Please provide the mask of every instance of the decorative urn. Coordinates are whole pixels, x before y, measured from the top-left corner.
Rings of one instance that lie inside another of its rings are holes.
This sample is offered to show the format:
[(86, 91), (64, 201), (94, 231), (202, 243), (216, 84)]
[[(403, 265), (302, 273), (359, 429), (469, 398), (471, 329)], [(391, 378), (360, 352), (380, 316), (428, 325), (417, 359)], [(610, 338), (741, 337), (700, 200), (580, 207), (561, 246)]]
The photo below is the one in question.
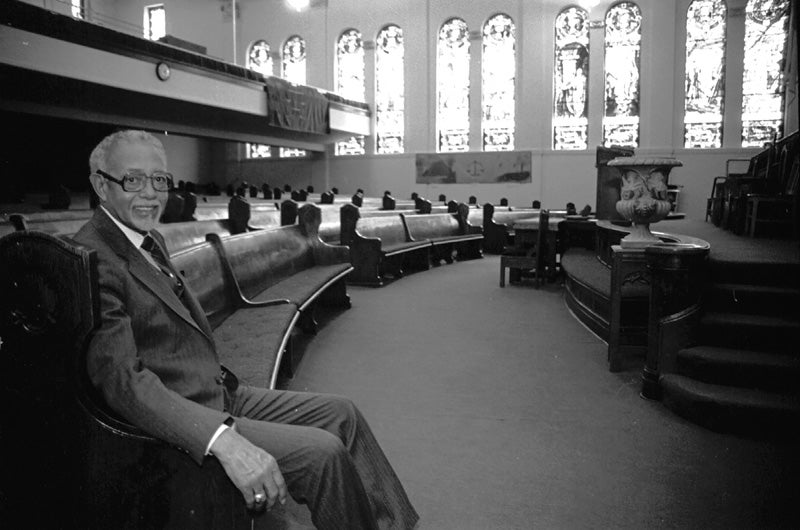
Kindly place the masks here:
[(616, 204), (616, 210), (626, 219), (632, 222), (631, 232), (620, 241), (623, 248), (642, 248), (661, 240), (650, 232), (649, 225), (665, 218), (671, 210), (671, 204), (667, 195), (669, 174), (672, 168), (682, 166), (682, 162), (670, 157), (618, 157), (608, 162), (608, 166), (617, 167), (621, 174), (620, 200)]

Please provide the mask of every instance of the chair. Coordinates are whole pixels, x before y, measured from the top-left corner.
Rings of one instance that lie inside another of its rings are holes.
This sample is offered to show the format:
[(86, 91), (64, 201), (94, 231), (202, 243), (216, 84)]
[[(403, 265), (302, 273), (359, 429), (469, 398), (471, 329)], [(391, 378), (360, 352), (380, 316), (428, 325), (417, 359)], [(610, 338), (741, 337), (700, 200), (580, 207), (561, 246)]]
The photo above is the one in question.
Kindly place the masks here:
[(710, 217), (714, 226), (719, 226), (721, 219), (721, 215), (725, 177), (726, 176), (718, 176), (713, 179), (711, 194), (707, 199), (705, 216), (705, 220), (707, 223)]
[(765, 176), (767, 180), (766, 193), (750, 193), (746, 195), (744, 233), (754, 238), (759, 225), (772, 230), (774, 234), (780, 234), (780, 230), (791, 232), (794, 237), (798, 236), (797, 216), (798, 212), (798, 188), (800, 184), (800, 153), (798, 147), (798, 133), (796, 132), (777, 143), (774, 155), (771, 159)]
[(500, 288), (505, 287), (505, 270), (509, 269), (510, 281), (514, 281), (515, 277), (521, 279), (524, 275), (533, 273), (535, 287), (539, 286), (546, 271), (547, 242), (547, 233), (549, 225), (549, 210), (540, 210), (538, 228), (534, 245), (527, 245), (518, 242), (515, 246), (506, 248), (501, 255), (500, 266)]

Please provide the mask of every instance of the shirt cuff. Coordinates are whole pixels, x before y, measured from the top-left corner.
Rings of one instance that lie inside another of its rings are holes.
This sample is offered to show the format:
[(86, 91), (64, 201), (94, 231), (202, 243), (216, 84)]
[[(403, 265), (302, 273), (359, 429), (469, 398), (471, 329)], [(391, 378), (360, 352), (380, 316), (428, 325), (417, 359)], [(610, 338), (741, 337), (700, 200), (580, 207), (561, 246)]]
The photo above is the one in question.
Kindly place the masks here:
[(206, 448), (205, 455), (207, 456), (211, 454), (211, 448), (218, 437), (226, 430), (231, 427), (227, 424), (224, 423), (220, 425), (211, 438)]

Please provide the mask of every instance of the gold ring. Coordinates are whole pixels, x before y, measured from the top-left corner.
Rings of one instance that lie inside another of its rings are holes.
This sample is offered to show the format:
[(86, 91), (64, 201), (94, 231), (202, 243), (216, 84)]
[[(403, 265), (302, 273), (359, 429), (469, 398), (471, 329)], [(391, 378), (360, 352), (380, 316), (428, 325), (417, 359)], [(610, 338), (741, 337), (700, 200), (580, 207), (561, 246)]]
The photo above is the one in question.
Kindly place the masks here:
[(265, 495), (261, 493), (259, 493), (254, 496), (255, 503), (261, 503), (265, 501)]

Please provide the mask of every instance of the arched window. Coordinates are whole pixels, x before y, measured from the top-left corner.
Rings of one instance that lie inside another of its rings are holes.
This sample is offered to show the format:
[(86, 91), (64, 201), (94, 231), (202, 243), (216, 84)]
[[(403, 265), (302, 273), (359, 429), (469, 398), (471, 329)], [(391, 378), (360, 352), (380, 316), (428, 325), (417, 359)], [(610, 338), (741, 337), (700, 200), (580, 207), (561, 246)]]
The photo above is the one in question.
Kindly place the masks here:
[(726, 5), (724, 0), (693, 0), (688, 9), (686, 20), (685, 117), (684, 142), (685, 148), (719, 148), (722, 144), (722, 132), (725, 74)]
[(306, 42), (302, 37), (295, 35), (288, 38), (284, 43), (282, 48), (281, 73), (281, 77), (293, 83), (300, 84), (306, 84)]
[[(281, 56), (281, 77), (291, 82), (298, 84), (306, 84), (306, 44), (304, 39), (299, 36), (295, 35), (288, 38), (283, 44)], [(280, 147), (278, 155), (282, 158), (301, 157), (307, 154), (306, 150), (291, 148)]]
[[(273, 73), (273, 62), (271, 57), (269, 44), (264, 40), (257, 40), (252, 43), (248, 50), (246, 64), (247, 68), (260, 73), (265, 76), (271, 76)], [(267, 158), (271, 157), (271, 146), (267, 145), (246, 143), (246, 158), (250, 159), (257, 158)]]
[(156, 4), (152, 5), (144, 6), (144, 37), (149, 40), (157, 40), (166, 35), (166, 14), (164, 4)]
[(470, 48), (468, 27), (464, 20), (453, 18), (442, 24), (438, 35), (436, 71), (437, 75), (437, 114), (436, 118), (437, 138), (437, 148), (438, 152), (469, 151), (469, 84)]
[(742, 108), (742, 147), (760, 147), (783, 134), (783, 121), (782, 117), (784, 98), (782, 63), (785, 59), (788, 22), (789, 0), (749, 0), (746, 9), (743, 95)]
[[(361, 33), (354, 29), (348, 29), (341, 34), (337, 42), (336, 51), (336, 92), (344, 98), (359, 101), (365, 101), (365, 62), (363, 45)], [(355, 136), (345, 141), (337, 142), (335, 148), (335, 155), (363, 155), (365, 152), (363, 136)]]
[(404, 153), (404, 46), (402, 29), (396, 25), (388, 25), (378, 32), (375, 59), (375, 72), (376, 152), (379, 154)]
[(622, 2), (610, 8), (606, 13), (605, 22), (605, 110), (603, 122), (603, 137), (605, 146), (615, 145), (637, 147), (639, 140), (639, 102), (641, 25), (641, 11), (634, 2)]
[(86, 11), (85, 0), (71, 0), (71, 13), (74, 18), (81, 19), (85, 19)]
[(516, 57), (515, 27), (512, 19), (504, 14), (496, 14), (483, 25), (482, 54), (482, 143), (484, 151), (505, 151), (514, 149), (515, 131), (515, 91)]
[(587, 11), (579, 7), (568, 7), (561, 11), (555, 19), (554, 99), (553, 122), (553, 150), (587, 149), (588, 119), (587, 103), (588, 93), (589, 45), (588, 16)]
[(264, 40), (256, 40), (250, 46), (248, 52), (246, 64), (247, 68), (258, 72), (265, 76), (269, 76), (273, 75), (273, 61), (270, 52), (270, 45)]

